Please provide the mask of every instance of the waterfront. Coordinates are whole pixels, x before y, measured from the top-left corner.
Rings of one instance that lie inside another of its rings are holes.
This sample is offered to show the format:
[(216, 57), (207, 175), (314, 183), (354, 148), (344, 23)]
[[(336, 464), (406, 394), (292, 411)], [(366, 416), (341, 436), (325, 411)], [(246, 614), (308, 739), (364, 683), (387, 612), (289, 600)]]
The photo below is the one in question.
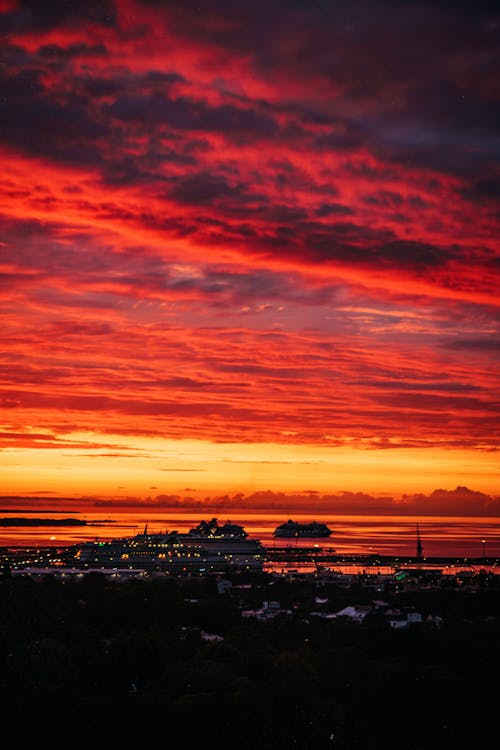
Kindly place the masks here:
[[(150, 532), (165, 530), (187, 531), (204, 517), (217, 516), (221, 522), (229, 519), (244, 526), (250, 537), (261, 539), (265, 546), (271, 548), (284, 545), (308, 547), (316, 545), (326, 552), (334, 550), (341, 556), (370, 555), (409, 557), (415, 554), (416, 524), (419, 524), (425, 557), (495, 558), (500, 556), (500, 518), (457, 517), (355, 516), (324, 514), (319, 518), (313, 515), (293, 514), (294, 520), (306, 523), (316, 519), (327, 523), (334, 532), (331, 537), (320, 539), (275, 539), (272, 534), (276, 526), (288, 519), (288, 515), (272, 513), (222, 512), (201, 511), (184, 513), (176, 512), (112, 512), (74, 514), (78, 518), (86, 520), (87, 526), (0, 527), (0, 546), (13, 547), (44, 546), (59, 547), (97, 539), (104, 540), (119, 537), (132, 536), (143, 530), (147, 523)], [(37, 516), (37, 511), (22, 510), (15, 515), (29, 517)], [(69, 516), (68, 511), (50, 513), (54, 519)]]

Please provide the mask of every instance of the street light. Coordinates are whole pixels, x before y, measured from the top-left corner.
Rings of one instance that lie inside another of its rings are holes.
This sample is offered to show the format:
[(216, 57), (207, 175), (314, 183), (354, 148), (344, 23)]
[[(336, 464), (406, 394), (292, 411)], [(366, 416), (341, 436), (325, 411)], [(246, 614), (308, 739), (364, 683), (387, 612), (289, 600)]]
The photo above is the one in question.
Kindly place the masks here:
[(486, 556), (486, 540), (482, 539), (484, 540), (481, 540), (482, 548), (482, 557), (485, 558)]

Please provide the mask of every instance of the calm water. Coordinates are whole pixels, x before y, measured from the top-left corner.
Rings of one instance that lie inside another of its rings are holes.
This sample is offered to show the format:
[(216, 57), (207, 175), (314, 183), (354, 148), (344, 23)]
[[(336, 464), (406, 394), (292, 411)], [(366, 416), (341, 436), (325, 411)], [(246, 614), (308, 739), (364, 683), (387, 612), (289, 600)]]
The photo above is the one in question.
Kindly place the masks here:
[[(232, 513), (229, 520), (243, 525), (250, 536), (259, 538), (267, 545), (283, 546), (284, 544), (317, 545), (323, 548), (333, 548), (340, 554), (414, 555), (416, 545), (416, 525), (418, 521), (425, 556), (500, 557), (500, 518), (367, 516), (325, 515), (318, 516), (294, 514), (293, 520), (304, 522), (316, 520), (325, 522), (334, 532), (329, 539), (303, 540), (274, 540), (272, 533), (277, 525), (289, 519), (286, 515), (241, 513)], [(74, 516), (85, 519), (88, 523), (102, 522), (95, 526), (73, 527), (0, 527), (0, 546), (63, 546), (98, 538), (103, 540), (115, 537), (131, 536), (143, 530), (146, 523), (150, 532), (169, 530), (187, 531), (202, 519), (200, 513), (123, 512), (110, 514), (88, 513)], [(68, 517), (68, 513), (54, 513), (50, 517)], [(14, 515), (37, 516), (36, 512), (24, 512)], [(228, 517), (219, 517), (219, 523), (226, 521)]]

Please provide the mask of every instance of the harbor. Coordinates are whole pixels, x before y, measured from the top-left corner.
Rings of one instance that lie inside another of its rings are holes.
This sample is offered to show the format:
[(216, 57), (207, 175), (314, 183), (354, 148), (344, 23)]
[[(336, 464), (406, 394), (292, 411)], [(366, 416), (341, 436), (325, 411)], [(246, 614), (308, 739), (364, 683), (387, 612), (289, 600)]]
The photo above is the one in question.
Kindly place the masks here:
[[(84, 571), (141, 571), (145, 573), (163, 573), (175, 575), (201, 575), (220, 574), (236, 571), (324, 575), (357, 575), (370, 576), (395, 575), (400, 571), (412, 571), (414, 575), (434, 574), (451, 575), (461, 571), (476, 574), (481, 572), (496, 573), (500, 568), (500, 556), (486, 554), (486, 544), (482, 544), (482, 555), (471, 556), (455, 555), (425, 555), (419, 523), (414, 525), (414, 554), (382, 554), (375, 552), (353, 552), (338, 550), (328, 538), (320, 543), (308, 535), (311, 524), (303, 524), (304, 538), (299, 541), (298, 533), (291, 540), (283, 541), (278, 534), (265, 534), (261, 539), (247, 533), (242, 525), (228, 521), (220, 525), (215, 517), (208, 521), (203, 520), (186, 532), (172, 531), (150, 531), (146, 522), (143, 530), (131, 536), (89, 540), (63, 546), (5, 546), (0, 548), (0, 567), (5, 572), (20, 572), (24, 569), (42, 568), (47, 572), (60, 569)], [(294, 532), (301, 528), (299, 524), (294, 524)], [(335, 532), (328, 528), (328, 537)]]

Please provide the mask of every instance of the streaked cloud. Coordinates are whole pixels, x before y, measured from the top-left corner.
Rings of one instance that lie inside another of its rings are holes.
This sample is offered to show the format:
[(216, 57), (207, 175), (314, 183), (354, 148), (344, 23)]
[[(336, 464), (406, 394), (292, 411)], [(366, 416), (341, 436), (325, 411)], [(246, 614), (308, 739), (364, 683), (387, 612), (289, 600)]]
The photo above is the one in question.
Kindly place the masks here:
[[(493, 3), (358, 3), (259, 3), (126, 0), (66, 4), (11, 0), (0, 13), (5, 62), (0, 72), (0, 149), (3, 179), (0, 188), (0, 403), (3, 427), (0, 440), (6, 449), (97, 450), (121, 457), (123, 448), (106, 440), (108, 434), (255, 444), (305, 445), (366, 451), (440, 449), (492, 452), (498, 444), (498, 270), (499, 104), (497, 76), (500, 19)], [(104, 438), (90, 444), (66, 437), (84, 429)], [(147, 455), (129, 445), (130, 459)]]

